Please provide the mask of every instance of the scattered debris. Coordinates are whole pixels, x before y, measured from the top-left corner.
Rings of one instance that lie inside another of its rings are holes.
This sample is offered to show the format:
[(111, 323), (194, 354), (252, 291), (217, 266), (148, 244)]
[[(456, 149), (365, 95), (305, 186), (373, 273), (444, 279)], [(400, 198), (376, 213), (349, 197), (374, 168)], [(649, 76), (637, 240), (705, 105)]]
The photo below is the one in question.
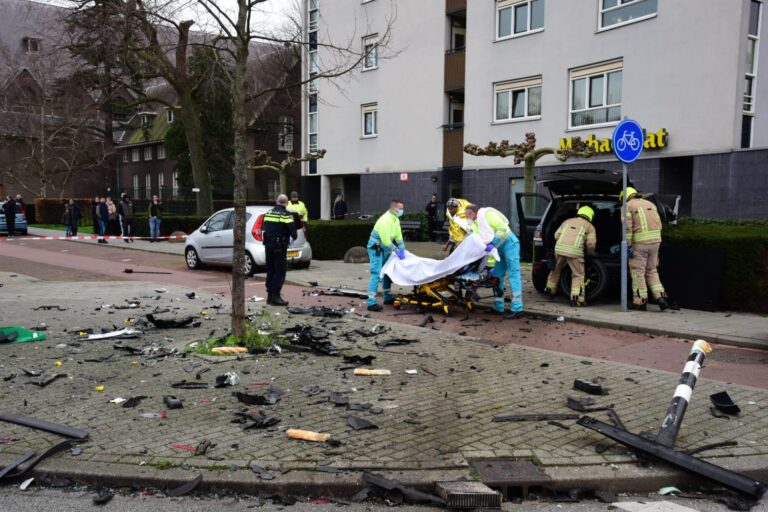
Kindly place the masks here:
[(344, 363), (358, 363), (364, 365), (371, 365), (376, 356), (371, 355), (367, 356), (352, 355), (350, 356), (343, 356)]
[(363, 472), (363, 480), (374, 486), (390, 492), (394, 491), (398, 491), (402, 499), (411, 504), (426, 504), (443, 507), (445, 506), (445, 502), (441, 499), (435, 496), (417, 490), (403, 484), (396, 480), (391, 480), (375, 474)]
[(327, 289), (319, 291), (319, 295), (336, 296), (341, 296), (359, 298), (366, 299), (368, 295), (367, 292), (349, 289), (341, 288), (327, 288)]
[(162, 272), (144, 271), (140, 271), (134, 270), (130, 268), (125, 268), (127, 269), (124, 269), (123, 273), (130, 274), (134, 273), (145, 274), (172, 274), (172, 272)]
[(109, 502), (115, 496), (111, 491), (107, 489), (103, 489), (93, 496), (93, 505), (103, 505)]
[(31, 484), (34, 480), (34, 477), (32, 477), (25, 480), (25, 481), (20, 484), (19, 489), (23, 491), (25, 491)]
[(566, 406), (571, 409), (581, 412), (586, 412), (590, 406), (595, 405), (595, 400), (589, 397), (579, 398), (575, 398), (567, 395), (567, 401)]
[(199, 474), (196, 478), (174, 489), (169, 490), (165, 493), (171, 497), (177, 497), (182, 496), (187, 494), (196, 488), (203, 479), (203, 475)]
[(236, 423), (244, 430), (255, 428), (267, 428), (281, 422), (280, 418), (265, 415), (262, 410), (257, 412), (235, 412), (236, 419), (231, 422)]
[(378, 348), (384, 348), (388, 346), (395, 345), (403, 345), (415, 343), (419, 341), (419, 340), (408, 339), (404, 338), (390, 338), (392, 339), (376, 341), (375, 343)]
[(282, 390), (275, 388), (270, 388), (267, 393), (263, 395), (255, 394), (249, 394), (241, 392), (234, 392), (233, 394), (239, 402), (249, 405), (257, 405), (266, 406), (273, 405), (280, 401), (283, 394)]
[(67, 437), (71, 437), (77, 439), (86, 439), (89, 435), (87, 431), (38, 419), (11, 414), (0, 414), (0, 421), (4, 421), (54, 433)]
[(183, 379), (183, 381), (171, 384), (171, 387), (177, 389), (208, 389), (208, 383), (189, 382)]
[(319, 442), (328, 442), (331, 438), (331, 433), (320, 433), (316, 432), (297, 429), (289, 429), (285, 431), (288, 438), (308, 441)]
[(328, 336), (327, 332), (306, 324), (299, 324), (291, 328), (286, 329), (284, 333), (289, 335), (288, 340), (291, 344), (310, 348), (315, 352), (322, 355), (327, 355), (334, 356), (338, 354), (338, 348), (326, 339)]
[(315, 396), (321, 393), (323, 391), (322, 390), (319, 386), (315, 385), (310, 385), (312, 386), (306, 386), (301, 388), (300, 390), (308, 396)]
[(67, 308), (64, 308), (58, 305), (42, 305), (31, 309), (35, 311), (42, 310), (51, 311), (49, 310), (63, 311), (67, 311)]
[(217, 446), (207, 439), (203, 439), (203, 440), (199, 442), (195, 450), (194, 455), (197, 456), (203, 455), (211, 448)]
[(713, 443), (690, 449), (683, 452), (689, 455), (693, 455), (705, 451), (725, 447), (733, 447), (738, 445), (738, 441), (734, 441), (725, 441), (721, 442)]
[(732, 415), (737, 415), (740, 413), (740, 409), (737, 404), (734, 403), (729, 395), (726, 391), (723, 391), (710, 395), (710, 398), (714, 406), (720, 411), (727, 414)]
[(346, 313), (342, 308), (336, 309), (325, 306), (314, 306), (309, 308), (293, 307), (288, 307), (287, 309), (288, 313), (295, 314), (310, 315), (314, 317), (337, 318), (343, 317)]
[(372, 328), (368, 329), (360, 328), (354, 329), (354, 333), (364, 337), (372, 337), (381, 334), (390, 330), (390, 328), (381, 324), (375, 324)]
[(337, 406), (343, 406), (349, 404), (349, 398), (341, 393), (331, 391), (329, 394), (328, 400), (333, 403)]
[(374, 429), (378, 429), (378, 426), (371, 422), (367, 420), (363, 419), (350, 415), (347, 418), (347, 422), (349, 426), (353, 428), (353, 430)]
[(124, 328), (122, 329), (113, 331), (100, 334), (89, 334), (86, 339), (89, 340), (97, 340), (113, 338), (119, 338), (126, 339), (133, 338), (137, 338), (143, 333), (139, 330), (128, 328)]
[(408, 375), (417, 375), (418, 373), (419, 372), (415, 369), (406, 369), (405, 372)]
[(175, 396), (169, 395), (164, 395), (164, 401), (165, 405), (170, 409), (178, 409), (183, 408), (183, 400)]
[(224, 374), (216, 377), (216, 382), (214, 387), (218, 388), (230, 386), (234, 386), (240, 383), (240, 379), (237, 373), (231, 371)]
[(133, 408), (137, 406), (144, 399), (149, 398), (145, 395), (141, 395), (133, 397), (132, 397), (126, 400), (122, 405), (123, 408)]
[(541, 413), (543, 414), (527, 414), (517, 415), (497, 416), (492, 419), (493, 422), (504, 422), (511, 421), (515, 422), (524, 421), (539, 421), (562, 420), (577, 420), (580, 416), (577, 414)]
[(248, 353), (248, 348), (244, 347), (232, 347), (226, 346), (228, 347), (215, 347), (211, 349), (211, 352), (217, 355), (232, 355), (244, 353)]
[(581, 379), (576, 379), (573, 384), (573, 388), (587, 393), (593, 395), (604, 395), (608, 392), (599, 384)]
[(45, 387), (51, 383), (61, 378), (64, 378), (69, 376), (66, 374), (55, 374), (53, 375), (47, 379), (34, 382), (29, 383), (40, 387)]
[(250, 468), (252, 472), (253, 472), (262, 480), (271, 480), (276, 479), (274, 475), (263, 468), (255, 464), (251, 464)]
[(197, 317), (193, 316), (186, 317), (178, 320), (174, 319), (162, 319), (156, 318), (152, 313), (146, 315), (147, 320), (158, 329), (164, 329), (179, 328), (184, 327), (192, 323)]
[(33, 331), (19, 326), (10, 326), (6, 327), (0, 327), (0, 343), (22, 343), (40, 341), (46, 340), (47, 336), (44, 332)]
[(387, 369), (374, 369), (356, 368), (353, 373), (359, 376), (387, 376), (391, 375), (391, 371)]

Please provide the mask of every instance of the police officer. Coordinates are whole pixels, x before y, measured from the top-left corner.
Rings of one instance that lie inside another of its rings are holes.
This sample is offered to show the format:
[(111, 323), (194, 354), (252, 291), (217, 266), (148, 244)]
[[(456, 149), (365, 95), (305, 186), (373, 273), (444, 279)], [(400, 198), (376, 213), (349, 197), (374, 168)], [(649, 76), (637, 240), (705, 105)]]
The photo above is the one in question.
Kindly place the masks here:
[(288, 197), (281, 193), (276, 200), (276, 206), (265, 214), (262, 225), (267, 268), (266, 287), (268, 295), (267, 304), (277, 306), (287, 306), (288, 302), (281, 297), (281, 291), (285, 280), (287, 265), (287, 249), (291, 242), (297, 238), (296, 222), (292, 213), (287, 210)]
[(668, 308), (667, 295), (658, 275), (659, 248), (661, 243), (661, 235), (662, 223), (656, 205), (645, 199), (632, 187), (627, 187), (626, 237), (629, 250), (629, 265), (632, 283), (632, 304), (629, 309), (647, 311), (648, 288), (662, 311)]
[(555, 249), (556, 261), (554, 269), (550, 272), (547, 282), (545, 291), (554, 299), (562, 270), (567, 264), (570, 268), (572, 273), (570, 299), (570, 306), (579, 307), (586, 305), (584, 280), (585, 266), (585, 248), (587, 255), (594, 255), (596, 244), (596, 231), (592, 223), (594, 211), (590, 206), (582, 206), (577, 212), (576, 217), (568, 219), (562, 223), (555, 233), (556, 244)]
[(400, 223), (400, 219), (404, 212), (404, 204), (402, 200), (395, 199), (390, 202), (390, 208), (376, 222), (370, 236), (367, 247), (370, 265), (370, 278), (368, 290), (367, 310), (372, 311), (380, 311), (384, 308), (376, 300), (379, 282), (381, 279), (384, 294), (384, 304), (394, 304), (394, 297), (391, 292), (391, 279), (386, 274), (382, 279), (380, 275), (383, 265), (389, 258), (393, 251), (401, 261), (405, 258), (405, 248)]

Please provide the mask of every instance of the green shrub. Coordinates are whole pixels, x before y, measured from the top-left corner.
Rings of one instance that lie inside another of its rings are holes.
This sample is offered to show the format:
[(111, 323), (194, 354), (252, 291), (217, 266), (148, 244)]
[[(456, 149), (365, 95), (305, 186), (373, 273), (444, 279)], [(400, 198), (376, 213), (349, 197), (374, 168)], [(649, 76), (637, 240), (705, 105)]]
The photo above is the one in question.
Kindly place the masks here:
[[(161, 219), (160, 230), (161, 237), (169, 235), (175, 231), (181, 231), (187, 234), (191, 233), (198, 228), (207, 220), (208, 216), (187, 216), (165, 215)], [(149, 229), (148, 216), (144, 214), (139, 215), (135, 215), (134, 222), (134, 230), (137, 236), (145, 237), (149, 235)]]
[(419, 211), (414, 212), (408, 212), (403, 215), (402, 220), (415, 221), (420, 221), (421, 225), (419, 231), (415, 235), (412, 233), (408, 238), (414, 241), (429, 241), (430, 237), (429, 229), (430, 229), (428, 217), (425, 212)]
[(721, 307), (728, 309), (761, 312), (766, 312), (768, 303), (768, 221), (755, 221), (692, 219), (684, 219), (677, 226), (669, 225), (664, 227), (663, 238), (665, 244), (689, 247), (723, 250), (725, 257), (725, 266), (722, 278), (721, 295)]
[(376, 218), (369, 221), (343, 221), (333, 220), (329, 221), (311, 220), (307, 226), (307, 236), (312, 248), (313, 258), (319, 260), (338, 260), (343, 258), (347, 250), (355, 246), (366, 246)]

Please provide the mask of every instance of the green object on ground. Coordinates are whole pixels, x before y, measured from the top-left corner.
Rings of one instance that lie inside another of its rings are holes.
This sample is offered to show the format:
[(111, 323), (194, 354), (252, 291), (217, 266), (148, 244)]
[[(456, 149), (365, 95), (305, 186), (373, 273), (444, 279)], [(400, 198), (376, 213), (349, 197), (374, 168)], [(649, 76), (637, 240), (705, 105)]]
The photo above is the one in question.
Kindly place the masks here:
[(20, 343), (40, 341), (45, 340), (47, 337), (46, 333), (32, 330), (17, 326), (9, 326), (7, 327), (0, 327), (0, 344), (9, 343)]

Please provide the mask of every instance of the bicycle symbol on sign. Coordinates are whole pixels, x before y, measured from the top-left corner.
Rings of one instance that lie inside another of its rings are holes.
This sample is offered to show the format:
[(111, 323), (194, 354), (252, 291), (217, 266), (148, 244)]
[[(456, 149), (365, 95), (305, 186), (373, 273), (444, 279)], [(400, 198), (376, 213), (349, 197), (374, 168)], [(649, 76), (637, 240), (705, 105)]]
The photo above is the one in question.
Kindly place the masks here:
[(620, 152), (625, 151), (628, 145), (633, 151), (639, 151), (641, 143), (639, 139), (635, 137), (634, 132), (628, 130), (624, 130), (622, 137), (616, 140), (616, 149)]

